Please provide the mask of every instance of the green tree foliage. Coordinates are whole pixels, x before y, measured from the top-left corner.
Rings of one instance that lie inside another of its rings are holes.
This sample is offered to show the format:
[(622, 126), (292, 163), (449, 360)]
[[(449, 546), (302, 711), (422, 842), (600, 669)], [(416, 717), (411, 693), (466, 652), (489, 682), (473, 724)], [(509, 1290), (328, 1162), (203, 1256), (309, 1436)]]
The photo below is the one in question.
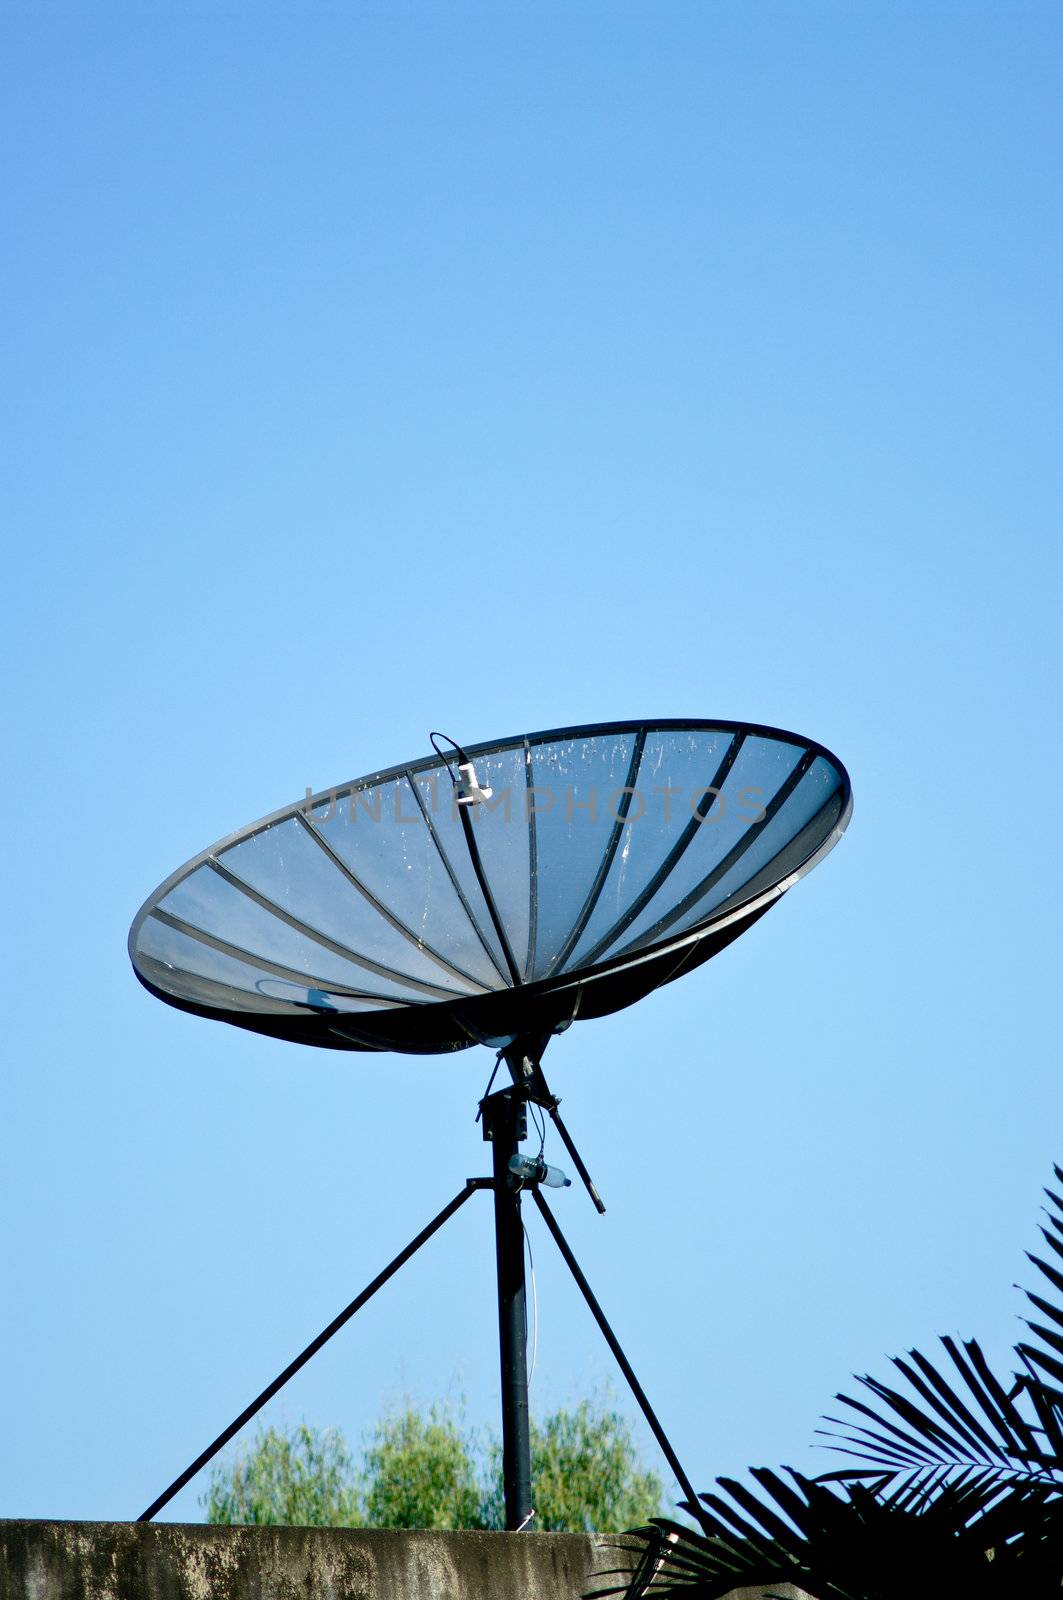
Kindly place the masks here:
[(629, 1424), (618, 1412), (599, 1409), (584, 1400), (573, 1412), (562, 1409), (547, 1418), (541, 1426), (532, 1421), (531, 1431), (534, 1527), (541, 1531), (621, 1531), (646, 1522), (661, 1512), (663, 1482), (654, 1473), (641, 1468)]
[[(318, 1431), (303, 1424), (288, 1434), (271, 1428), (260, 1432), (245, 1452), (214, 1468), (203, 1503), (209, 1522), (452, 1529), (499, 1529), (505, 1526), (500, 1444), (492, 1436), (482, 1439), (464, 1429), (449, 1411), (435, 1406), (426, 1415), (410, 1408), (379, 1421), (357, 1466), (343, 1437), (336, 1430)], [(629, 1425), (618, 1412), (585, 1401), (573, 1410), (559, 1410), (531, 1428), (535, 1528), (544, 1530), (617, 1532), (648, 1520), (662, 1511), (662, 1481), (640, 1463)]]
[(289, 1434), (271, 1428), (260, 1432), (250, 1452), (238, 1455), (226, 1469), (214, 1469), (205, 1501), (207, 1521), (221, 1524), (270, 1524), (312, 1526), (346, 1526), (359, 1520), (352, 1455), (338, 1430), (316, 1430), (302, 1424)]
[(487, 1528), (493, 1526), (493, 1509), (481, 1483), (473, 1446), (450, 1415), (436, 1407), (425, 1417), (411, 1409), (380, 1421), (365, 1454), (360, 1486), (359, 1523), (380, 1528)]

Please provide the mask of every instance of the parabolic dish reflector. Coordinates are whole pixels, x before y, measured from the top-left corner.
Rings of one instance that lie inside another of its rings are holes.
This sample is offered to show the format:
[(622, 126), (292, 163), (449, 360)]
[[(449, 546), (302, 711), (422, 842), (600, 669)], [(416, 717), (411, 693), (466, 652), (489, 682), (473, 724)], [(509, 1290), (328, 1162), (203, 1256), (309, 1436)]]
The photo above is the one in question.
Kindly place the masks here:
[(722, 722), (662, 721), (585, 726), (539, 733), (468, 747), (485, 799), (461, 806), (447, 761), (437, 755), (374, 774), (310, 797), (229, 836), (181, 867), (144, 903), (132, 926), (128, 946), (136, 974), (152, 993), (181, 1008), (286, 1039), (332, 1048), (442, 1052), (564, 1028), (571, 1020), (614, 1012), (712, 956), (739, 935), (834, 846), (850, 820), (851, 788), (842, 764), (820, 745), (774, 728)]

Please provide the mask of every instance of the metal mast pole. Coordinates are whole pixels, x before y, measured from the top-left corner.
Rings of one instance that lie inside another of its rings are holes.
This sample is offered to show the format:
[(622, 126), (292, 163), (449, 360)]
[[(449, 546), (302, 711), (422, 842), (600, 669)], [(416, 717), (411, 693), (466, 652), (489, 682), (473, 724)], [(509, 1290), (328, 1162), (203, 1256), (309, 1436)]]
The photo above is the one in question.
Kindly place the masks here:
[(521, 1215), (520, 1182), (511, 1172), (508, 1164), (526, 1133), (526, 1102), (519, 1090), (507, 1089), (488, 1097), (483, 1103), (484, 1137), (493, 1143), (493, 1186), (496, 1241), (503, 1448), (503, 1475), (507, 1531), (517, 1531), (527, 1524), (532, 1514), (527, 1358), (527, 1331), (524, 1233)]

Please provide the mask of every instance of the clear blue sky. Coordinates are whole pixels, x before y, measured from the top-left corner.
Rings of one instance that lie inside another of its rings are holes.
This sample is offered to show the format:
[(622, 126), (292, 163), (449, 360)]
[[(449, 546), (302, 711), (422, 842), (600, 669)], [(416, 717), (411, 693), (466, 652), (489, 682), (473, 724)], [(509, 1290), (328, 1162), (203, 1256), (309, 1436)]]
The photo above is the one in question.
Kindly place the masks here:
[[(951, 1330), (1007, 1351), (1042, 1184), (1063, 1152), (1059, 1022), (1061, 20), (1058, 5), (650, 3), (63, 5), (11, 0), (2, 19), (5, 632), (3, 1310), (0, 1320), (0, 1515), (131, 1518), (470, 1175), (487, 1169), (473, 1114), (491, 1059), (329, 1056), (261, 1039), (160, 1006), (132, 978), (124, 936), (144, 895), (198, 848), (303, 793), (427, 751), (433, 726), (467, 742), (585, 720), (663, 716), (743, 718), (789, 727), (829, 744), (850, 768), (857, 805), (848, 836), (825, 864), (721, 958), (623, 1015), (575, 1027), (550, 1049), (549, 1073), (610, 1208), (600, 1220), (577, 1189), (556, 1201), (565, 1228), (696, 1482), (758, 1462), (827, 1466), (810, 1448), (818, 1416), (850, 1373)], [(274, 1403), (270, 1419), (340, 1424), (355, 1442), (387, 1405), (462, 1397), (475, 1424), (497, 1412), (489, 1205), (477, 1202)], [(613, 1380), (610, 1357), (533, 1225), (542, 1320), (534, 1403), (544, 1410)], [(167, 1514), (197, 1518), (197, 1484)]]

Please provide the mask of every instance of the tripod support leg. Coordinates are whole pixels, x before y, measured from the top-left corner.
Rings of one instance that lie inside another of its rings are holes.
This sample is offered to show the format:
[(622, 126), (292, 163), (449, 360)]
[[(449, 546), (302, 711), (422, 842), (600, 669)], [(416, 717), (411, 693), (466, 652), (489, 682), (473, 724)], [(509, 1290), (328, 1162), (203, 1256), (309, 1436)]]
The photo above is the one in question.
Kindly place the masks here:
[(536, 1204), (570, 1271), (616, 1360), (664, 1455), (689, 1504), (691, 1514), (698, 1515), (698, 1497), (665, 1433), (615, 1335), (538, 1186), (532, 1190)]
[(230, 1424), (140, 1516), (138, 1522), (149, 1522), (331, 1338), (470, 1197), (478, 1189), (493, 1187), (490, 1179), (470, 1179), (465, 1186), (449, 1203), (366, 1287)]

